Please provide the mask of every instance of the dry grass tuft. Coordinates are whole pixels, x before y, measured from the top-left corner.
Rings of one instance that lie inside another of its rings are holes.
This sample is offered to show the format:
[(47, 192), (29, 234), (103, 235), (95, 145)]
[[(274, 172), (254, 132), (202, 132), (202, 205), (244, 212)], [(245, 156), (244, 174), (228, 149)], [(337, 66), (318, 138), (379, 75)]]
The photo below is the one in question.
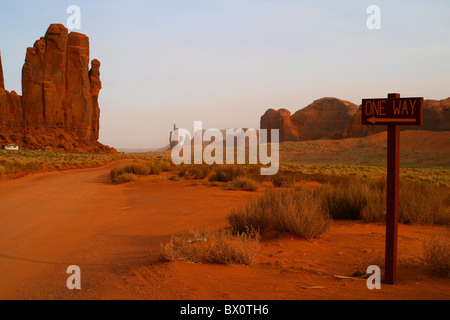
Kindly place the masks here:
[(179, 171), (180, 169), (179, 176), (180, 178), (193, 179), (203, 179), (207, 177), (211, 171), (212, 167), (208, 165), (204, 164), (195, 164), (191, 165), (184, 165), (180, 166)]
[(399, 222), (407, 224), (435, 224), (450, 225), (450, 188), (448, 187), (427, 184), (414, 182), (409, 182), (400, 184)]
[(318, 200), (310, 190), (299, 188), (291, 188), (287, 190), (278, 190), (270, 189), (261, 197), (247, 206), (241, 209), (235, 210), (229, 215), (228, 220), (236, 233), (242, 233), (249, 229), (254, 230), (259, 230), (260, 233), (267, 231), (290, 232), (302, 238), (309, 239), (320, 237), (329, 227), (331, 220), (327, 210), (320, 200)]
[(281, 188), (285, 188), (292, 187), (295, 185), (296, 179), (296, 175), (294, 174), (290, 174), (285, 172), (281, 172), (276, 175), (272, 177), (272, 184), (276, 187)]
[(339, 186), (325, 185), (314, 190), (315, 196), (328, 208), (329, 212), (333, 219), (350, 219), (357, 220), (361, 219), (361, 212), (368, 202), (368, 198), (372, 192), (378, 192), (372, 189), (368, 185), (356, 182), (345, 186)]
[(112, 179), (114, 180), (116, 176), (122, 175), (125, 174), (132, 174), (136, 176), (140, 176), (147, 175), (150, 173), (151, 169), (149, 165), (146, 162), (142, 161), (134, 161), (133, 163), (123, 164), (115, 167), (111, 169), (110, 174)]
[(422, 260), (433, 270), (445, 277), (450, 277), (450, 245), (447, 239), (442, 236), (435, 236), (429, 241), (424, 243), (423, 257)]
[(239, 176), (241, 177), (237, 177), (231, 181), (227, 183), (227, 188), (231, 190), (239, 190), (250, 191), (254, 191), (258, 190), (261, 185), (258, 181), (253, 180), (252, 178)]
[(120, 174), (113, 177), (115, 178), (112, 178), (112, 183), (115, 184), (121, 184), (129, 182), (134, 181), (138, 178), (138, 176), (132, 173), (122, 173)]
[(240, 176), (245, 176), (249, 173), (246, 167), (242, 165), (220, 165), (215, 167), (212, 173), (209, 177), (209, 181), (211, 182), (215, 181), (222, 182), (226, 182), (231, 181), (236, 178)]
[(251, 231), (245, 234), (233, 235), (230, 229), (218, 230), (210, 230), (194, 231), (186, 235), (172, 237), (170, 241), (161, 245), (160, 252), (162, 259), (166, 261), (185, 261), (198, 263), (235, 264), (250, 265), (253, 261), (259, 249), (259, 243), (260, 237), (257, 232)]

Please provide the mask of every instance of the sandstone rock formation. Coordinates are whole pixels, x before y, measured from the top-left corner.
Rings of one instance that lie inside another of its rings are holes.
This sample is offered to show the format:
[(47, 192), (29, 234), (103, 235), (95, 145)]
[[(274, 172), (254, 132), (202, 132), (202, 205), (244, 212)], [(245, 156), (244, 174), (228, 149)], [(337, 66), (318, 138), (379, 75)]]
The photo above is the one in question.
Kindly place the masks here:
[[(335, 139), (358, 137), (363, 137), (385, 131), (387, 126), (361, 126), (361, 112), (359, 107), (352, 103), (334, 98), (323, 98), (313, 102), (313, 103), (291, 115), (289, 111), (285, 109), (280, 109), (277, 111), (269, 108), (261, 118), (260, 129), (278, 129), (280, 133), (280, 141), (295, 141), (314, 140), (322, 138)], [(435, 100), (424, 100), (424, 126), (401, 126), (401, 130), (450, 131), (450, 97), (439, 101)]]
[[(425, 100), (424, 103), (424, 113), (423, 111), (424, 121), (423, 126), (400, 126), (401, 130), (417, 130), (440, 131), (450, 131), (450, 97), (439, 101), (435, 100)], [(350, 120), (347, 125), (343, 133), (343, 138), (362, 137), (381, 132), (386, 131), (386, 126), (365, 126), (361, 125), (361, 110), (359, 109)]]
[(0, 78), (0, 143), (15, 143), (23, 147), (33, 149), (56, 148), (68, 151), (93, 152), (115, 152), (115, 150), (98, 142), (100, 110), (98, 104), (98, 98), (101, 87), (100, 74), (100, 61), (92, 60), (89, 71), (89, 38), (85, 35), (74, 32), (68, 33), (67, 29), (61, 24), (51, 24), (45, 35), (36, 41), (33, 47), (27, 49), (25, 61), (22, 71), (22, 98), (13, 91), (10, 93), (4, 89), (2, 71)]
[(291, 115), (289, 111), (285, 109), (280, 109), (277, 111), (270, 109), (261, 117), (260, 126), (261, 129), (280, 129), (280, 141), (294, 141), (311, 140), (323, 138), (336, 139), (342, 138), (343, 132), (347, 124), (359, 107), (350, 102), (334, 98), (323, 98), (313, 102), (313, 103)]

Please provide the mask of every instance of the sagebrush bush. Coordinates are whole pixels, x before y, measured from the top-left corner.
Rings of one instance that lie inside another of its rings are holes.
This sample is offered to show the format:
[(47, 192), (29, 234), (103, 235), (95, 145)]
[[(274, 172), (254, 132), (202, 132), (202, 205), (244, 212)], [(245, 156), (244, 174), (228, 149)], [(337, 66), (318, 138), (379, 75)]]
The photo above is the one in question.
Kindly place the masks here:
[[(354, 178), (353, 183), (349, 184), (325, 185), (314, 189), (314, 195), (324, 203), (333, 219), (343, 219), (362, 220), (366, 222), (379, 222), (384, 223), (386, 218), (386, 189), (385, 182), (379, 179), (365, 180)], [(441, 224), (446, 225), (450, 224), (450, 189), (447, 187), (407, 181), (400, 183), (399, 197), (400, 195), (399, 210), (399, 222), (407, 224)]]
[(229, 229), (219, 230), (206, 229), (208, 230), (202, 230), (194, 231), (186, 235), (172, 237), (170, 241), (164, 244), (161, 244), (160, 253), (162, 259), (168, 261), (186, 261), (200, 263), (205, 262), (219, 264), (237, 264), (248, 265), (252, 263), (258, 251), (260, 237), (257, 232), (251, 231), (245, 234), (234, 235)]
[(282, 188), (286, 188), (294, 186), (296, 181), (296, 176), (297, 175), (284, 172), (280, 172), (272, 177), (272, 184), (276, 187)]
[(328, 209), (330, 214), (333, 219), (348, 219), (357, 220), (361, 219), (361, 215), (363, 208), (367, 205), (370, 194), (375, 191), (366, 185), (355, 181), (355, 184), (334, 186), (327, 185), (320, 188), (315, 189), (314, 194)]
[(423, 252), (423, 261), (433, 270), (445, 277), (450, 277), (450, 244), (448, 241), (448, 239), (442, 236), (435, 236), (430, 240), (425, 242)]
[(261, 184), (257, 181), (253, 180), (252, 178), (241, 176), (240, 176), (227, 183), (227, 188), (233, 190), (234, 190), (254, 191), (258, 190)]
[(112, 179), (113, 184), (121, 184), (129, 182), (134, 181), (138, 178), (135, 174), (131, 173), (122, 173), (118, 175), (117, 175), (113, 178)]
[(232, 180), (237, 177), (247, 175), (248, 172), (246, 167), (242, 165), (230, 165), (226, 164), (228, 165), (219, 165), (214, 167), (213, 171), (209, 177), (209, 181), (227, 182)]
[(150, 163), (149, 165), (148, 163), (149, 169), (149, 174), (160, 174), (163, 170), (163, 166), (159, 163)]
[(207, 178), (212, 169), (213, 168), (209, 165), (203, 164), (193, 164), (191, 165), (184, 165), (180, 166), (179, 171), (180, 169), (179, 175), (181, 178), (192, 179), (202, 179)]
[(235, 210), (228, 216), (228, 220), (236, 233), (246, 232), (249, 228), (261, 232), (269, 231), (286, 232), (290, 232), (302, 238), (309, 239), (320, 237), (329, 227), (331, 220), (327, 209), (320, 200), (318, 200), (310, 190), (301, 188), (291, 188), (286, 190), (281, 190), (271, 189), (267, 190), (263, 196), (249, 204), (244, 208)]
[(406, 183), (401, 183), (399, 193), (399, 222), (407, 224), (441, 224), (446, 225), (450, 224), (450, 188), (446, 187), (414, 182), (404, 182)]
[(150, 166), (146, 162), (142, 161), (133, 161), (135, 162), (120, 165), (111, 169), (110, 174), (113, 180), (116, 176), (128, 173), (131, 174), (138, 176), (148, 175), (149, 174), (151, 170)]
[(162, 172), (168, 172), (175, 171), (177, 170), (177, 166), (172, 162), (171, 158), (162, 158), (157, 161), (157, 162)]

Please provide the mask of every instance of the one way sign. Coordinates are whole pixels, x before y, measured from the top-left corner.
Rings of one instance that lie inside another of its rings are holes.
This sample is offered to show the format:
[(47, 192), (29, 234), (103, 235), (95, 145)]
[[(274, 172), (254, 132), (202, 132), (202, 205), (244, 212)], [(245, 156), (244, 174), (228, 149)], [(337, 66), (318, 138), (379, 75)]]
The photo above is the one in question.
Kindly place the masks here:
[(386, 200), (386, 231), (385, 254), (385, 282), (392, 285), (396, 283), (397, 257), (398, 220), (399, 206), (399, 184), (400, 178), (399, 174), (400, 152), (400, 125), (422, 125), (423, 121), (423, 98), (400, 98), (400, 94), (394, 93), (390, 93), (387, 98), (381, 99), (363, 99), (361, 109), (361, 119), (363, 125), (387, 125), (387, 177)]
[(363, 125), (423, 125), (423, 98), (386, 98), (382, 99), (362, 99), (362, 108), (361, 113)]

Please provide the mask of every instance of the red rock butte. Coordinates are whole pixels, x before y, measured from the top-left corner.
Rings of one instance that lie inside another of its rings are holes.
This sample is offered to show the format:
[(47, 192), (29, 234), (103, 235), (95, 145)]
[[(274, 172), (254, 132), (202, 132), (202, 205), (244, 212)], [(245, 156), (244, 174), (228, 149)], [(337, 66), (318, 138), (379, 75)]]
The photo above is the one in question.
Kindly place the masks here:
[[(365, 126), (361, 125), (361, 112), (360, 107), (350, 102), (334, 98), (323, 98), (313, 102), (313, 103), (291, 115), (289, 111), (285, 109), (274, 110), (269, 108), (261, 118), (260, 123), (260, 128), (269, 130), (278, 128), (280, 136), (280, 141), (298, 141), (313, 140), (325, 138), (330, 139), (355, 138), (363, 137), (387, 130), (385, 126)], [(441, 131), (450, 131), (450, 97), (439, 101), (435, 100), (425, 100), (424, 105), (424, 126), (401, 126), (401, 130), (418, 130)]]
[(27, 49), (25, 61), (22, 71), (22, 97), (13, 91), (9, 92), (5, 90), (2, 67), (0, 58), (0, 144), (13, 143), (28, 149), (42, 149), (46, 148), (82, 152), (116, 152), (116, 150), (98, 142), (100, 111), (98, 103), (98, 97), (102, 86), (100, 79), (100, 61), (93, 59), (89, 70), (89, 39), (86, 35), (75, 32), (68, 33), (67, 29), (61, 24), (51, 24), (45, 35), (35, 42), (33, 47)]

